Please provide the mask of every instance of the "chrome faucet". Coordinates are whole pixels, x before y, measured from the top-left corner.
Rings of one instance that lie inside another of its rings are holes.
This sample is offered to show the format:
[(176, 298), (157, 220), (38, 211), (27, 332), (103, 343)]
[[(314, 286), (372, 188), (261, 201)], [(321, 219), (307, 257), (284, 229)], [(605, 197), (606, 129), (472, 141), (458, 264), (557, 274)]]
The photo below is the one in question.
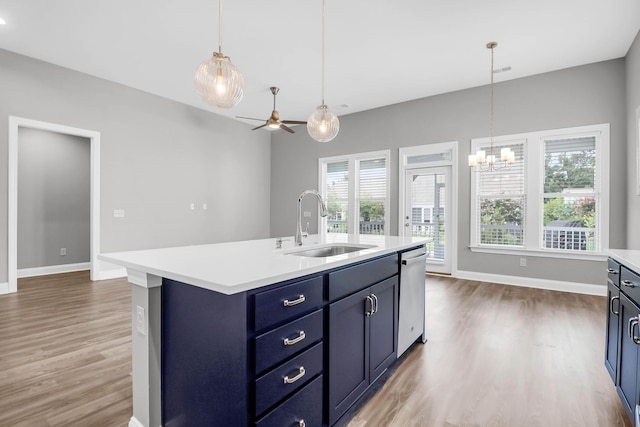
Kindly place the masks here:
[(320, 217), (326, 217), (328, 213), (326, 205), (319, 192), (315, 190), (306, 190), (302, 192), (298, 198), (297, 207), (297, 224), (295, 238), (295, 246), (301, 246), (303, 237), (307, 237), (308, 233), (302, 231), (302, 201), (304, 197), (310, 194), (316, 197), (320, 206)]

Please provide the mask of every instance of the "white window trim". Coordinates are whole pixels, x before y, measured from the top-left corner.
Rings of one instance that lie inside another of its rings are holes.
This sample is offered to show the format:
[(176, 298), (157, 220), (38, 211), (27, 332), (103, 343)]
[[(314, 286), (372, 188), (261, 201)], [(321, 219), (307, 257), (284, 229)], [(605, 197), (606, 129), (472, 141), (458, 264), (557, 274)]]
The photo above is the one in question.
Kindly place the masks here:
[[(470, 251), (475, 252), (510, 255), (522, 255), (555, 258), (589, 260), (606, 260), (609, 245), (610, 177), (610, 125), (605, 123), (576, 127), (532, 132), (494, 137), (494, 145), (508, 145), (509, 142), (524, 141), (525, 147), (525, 192), (526, 196), (525, 219), (525, 247), (509, 247), (493, 245), (480, 245), (477, 240), (477, 181), (474, 177), (475, 172), (471, 171), (470, 242)], [(579, 136), (596, 136), (597, 166), (595, 180), (599, 195), (599, 210), (597, 216), (597, 228), (600, 235), (599, 250), (593, 252), (561, 251), (540, 248), (539, 244), (542, 227), (543, 215), (540, 209), (540, 199), (544, 183), (542, 168), (544, 164), (544, 141), (549, 139), (574, 138)], [(489, 138), (480, 138), (471, 140), (471, 153), (475, 152), (478, 146), (489, 143)]]
[[(388, 236), (390, 232), (390, 159), (391, 155), (389, 150), (377, 151), (338, 156), (319, 158), (318, 168), (319, 174), (319, 182), (318, 187), (323, 198), (326, 199), (326, 167), (327, 163), (343, 162), (347, 160), (349, 169), (348, 198), (348, 228), (351, 232), (348, 234), (359, 234), (359, 219), (360, 215), (359, 208), (359, 196), (358, 191), (359, 185), (359, 174), (356, 174), (356, 161), (362, 161), (385, 158), (386, 172), (385, 181), (386, 189), (386, 196), (383, 203), (385, 211), (384, 222), (385, 220), (384, 235)], [(318, 229), (320, 234), (326, 234), (326, 218), (320, 217), (318, 221)]]

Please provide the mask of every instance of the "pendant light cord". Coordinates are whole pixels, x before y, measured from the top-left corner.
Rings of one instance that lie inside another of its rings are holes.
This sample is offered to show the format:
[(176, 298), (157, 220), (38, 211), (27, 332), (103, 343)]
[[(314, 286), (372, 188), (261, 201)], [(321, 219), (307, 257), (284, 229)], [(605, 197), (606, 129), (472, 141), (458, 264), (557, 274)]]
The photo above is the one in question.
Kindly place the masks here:
[(491, 56), (490, 79), (490, 155), (493, 155), (493, 149), (494, 127), (494, 71), (493, 73), (494, 65), (494, 50), (495, 46), (492, 45), (490, 48), (491, 50)]
[(222, 48), (221, 50), (222, 40), (222, 0), (218, 0), (219, 6), (219, 29), (218, 33), (219, 41), (219, 53), (222, 54)]
[(325, 0), (323, 0), (322, 5), (322, 74), (321, 72), (322, 78), (322, 83), (321, 87), (322, 95), (322, 105), (325, 105), (325, 101), (324, 97), (325, 89), (324, 84), (325, 86)]

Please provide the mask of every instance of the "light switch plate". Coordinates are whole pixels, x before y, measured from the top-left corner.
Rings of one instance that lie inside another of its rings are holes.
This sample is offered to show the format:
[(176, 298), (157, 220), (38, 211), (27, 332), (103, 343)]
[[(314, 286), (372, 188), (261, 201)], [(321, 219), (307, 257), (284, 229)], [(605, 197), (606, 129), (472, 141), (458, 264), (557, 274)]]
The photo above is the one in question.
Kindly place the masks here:
[(145, 318), (144, 307), (138, 306), (136, 306), (136, 318), (137, 332), (143, 335), (147, 334), (146, 333), (145, 322)]

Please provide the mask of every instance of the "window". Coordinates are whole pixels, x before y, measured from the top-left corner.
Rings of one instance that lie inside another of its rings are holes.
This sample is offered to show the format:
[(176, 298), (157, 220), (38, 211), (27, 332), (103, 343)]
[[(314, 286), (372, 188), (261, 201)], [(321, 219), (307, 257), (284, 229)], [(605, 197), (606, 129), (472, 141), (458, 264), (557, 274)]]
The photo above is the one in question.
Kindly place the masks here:
[[(509, 146), (515, 153), (515, 161), (510, 168), (500, 169), (490, 172), (472, 172), (471, 234), (471, 250), (495, 252), (514, 250), (532, 251), (553, 256), (557, 254), (600, 254), (608, 245), (608, 189), (603, 178), (609, 175), (609, 124), (558, 130), (536, 132), (494, 138), (494, 151), (499, 153), (502, 146)], [(489, 150), (489, 142), (486, 138), (472, 140), (472, 152), (481, 149)]]
[(321, 192), (327, 203), (328, 215), (321, 223), (321, 232), (334, 233), (375, 234), (384, 235), (389, 233), (388, 227), (389, 203), (389, 151), (384, 151), (320, 159), (320, 183)]

